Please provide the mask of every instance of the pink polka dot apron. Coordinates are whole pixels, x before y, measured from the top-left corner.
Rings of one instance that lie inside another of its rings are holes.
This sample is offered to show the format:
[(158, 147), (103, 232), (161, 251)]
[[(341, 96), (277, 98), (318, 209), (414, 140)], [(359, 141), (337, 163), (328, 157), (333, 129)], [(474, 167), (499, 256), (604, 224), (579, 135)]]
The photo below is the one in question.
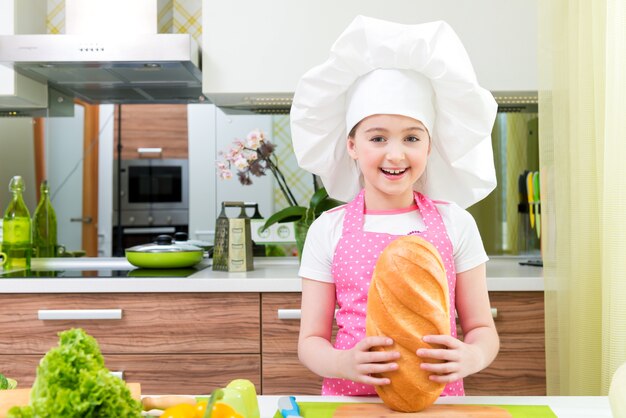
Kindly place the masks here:
[[(337, 303), (339, 308), (336, 314), (338, 329), (334, 347), (341, 350), (350, 349), (365, 337), (365, 321), (368, 290), (376, 262), (384, 248), (399, 236), (390, 234), (364, 231), (364, 189), (353, 201), (346, 205), (341, 237), (335, 251), (331, 271), (335, 282)], [(449, 289), (451, 310), (450, 317), (452, 335), (456, 338), (455, 301), (455, 293), (456, 275), (454, 266), (452, 246), (441, 217), (433, 201), (416, 191), (415, 201), (426, 227), (424, 231), (410, 232), (418, 235), (432, 243), (440, 253), (445, 266)], [(344, 379), (325, 378), (322, 387), (322, 395), (339, 396), (376, 395), (374, 387)], [(442, 396), (464, 396), (463, 383), (462, 379), (445, 385)]]

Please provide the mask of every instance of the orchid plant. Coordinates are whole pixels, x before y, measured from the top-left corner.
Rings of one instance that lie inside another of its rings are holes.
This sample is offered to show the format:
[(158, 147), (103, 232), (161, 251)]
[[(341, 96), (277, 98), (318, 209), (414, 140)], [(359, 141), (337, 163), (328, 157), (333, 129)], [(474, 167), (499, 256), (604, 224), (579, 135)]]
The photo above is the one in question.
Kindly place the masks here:
[(265, 229), (276, 223), (295, 222), (297, 231), (302, 231), (296, 233), (296, 239), (300, 255), (302, 251), (303, 241), (309, 226), (322, 212), (344, 203), (329, 197), (325, 189), (315, 187), (315, 191), (310, 200), (308, 207), (300, 206), (293, 195), (283, 175), (278, 167), (276, 159), (273, 155), (276, 146), (268, 140), (263, 132), (257, 129), (250, 132), (244, 140), (236, 139), (228, 152), (219, 152), (223, 159), (216, 164), (221, 179), (229, 179), (233, 177), (232, 171), (233, 167), (237, 170), (237, 176), (241, 185), (252, 185), (251, 175), (259, 177), (265, 175), (268, 170), (272, 172), (289, 206), (277, 212), (267, 219), (263, 227)]
[(298, 203), (290, 189), (283, 174), (280, 170), (275, 156), (273, 154), (276, 147), (266, 136), (263, 131), (257, 129), (249, 132), (245, 140), (239, 139), (235, 139), (231, 148), (226, 152), (219, 152), (223, 159), (217, 162), (218, 175), (222, 179), (230, 179), (233, 177), (232, 168), (236, 169), (239, 182), (243, 185), (252, 185), (252, 176), (260, 177), (266, 175), (268, 170), (272, 173), (278, 185), (286, 200), (290, 206), (298, 206)]

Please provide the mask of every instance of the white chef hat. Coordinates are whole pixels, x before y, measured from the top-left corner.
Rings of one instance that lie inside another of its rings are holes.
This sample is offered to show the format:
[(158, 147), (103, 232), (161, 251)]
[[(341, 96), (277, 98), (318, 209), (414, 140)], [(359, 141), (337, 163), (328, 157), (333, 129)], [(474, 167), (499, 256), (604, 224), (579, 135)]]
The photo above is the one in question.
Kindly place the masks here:
[(433, 142), (421, 191), (433, 199), (453, 201), (465, 208), (486, 197), (497, 186), (491, 142), (491, 133), (498, 106), (489, 92), (479, 86), (469, 58), (459, 38), (450, 26), (442, 21), (411, 25), (400, 24), (362, 16), (358, 16), (339, 37), (331, 48), (329, 59), (308, 71), (301, 79), (296, 89), (290, 115), (293, 146), (300, 167), (320, 176), (330, 196), (346, 202), (354, 198), (362, 186), (362, 176), (355, 161), (349, 156), (346, 146), (348, 131), (362, 119), (373, 114), (399, 114), (420, 120), (428, 130)]

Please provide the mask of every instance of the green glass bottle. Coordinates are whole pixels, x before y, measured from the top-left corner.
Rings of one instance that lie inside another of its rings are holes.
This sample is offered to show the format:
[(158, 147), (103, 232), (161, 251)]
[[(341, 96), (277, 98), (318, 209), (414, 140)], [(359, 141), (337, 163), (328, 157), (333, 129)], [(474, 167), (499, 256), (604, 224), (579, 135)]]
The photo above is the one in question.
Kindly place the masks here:
[(57, 237), (57, 222), (55, 212), (50, 200), (50, 192), (48, 184), (46, 180), (41, 182), (40, 191), (40, 201), (34, 213), (32, 227), (33, 225), (33, 256), (41, 258), (44, 257), (55, 257), (56, 253)]
[(4, 265), (5, 270), (27, 269), (30, 268), (31, 254), (31, 223), (30, 214), (23, 200), (24, 182), (21, 176), (16, 176), (11, 179), (9, 187), (12, 197), (3, 217), (3, 235), (2, 250), (6, 255), (7, 259)]

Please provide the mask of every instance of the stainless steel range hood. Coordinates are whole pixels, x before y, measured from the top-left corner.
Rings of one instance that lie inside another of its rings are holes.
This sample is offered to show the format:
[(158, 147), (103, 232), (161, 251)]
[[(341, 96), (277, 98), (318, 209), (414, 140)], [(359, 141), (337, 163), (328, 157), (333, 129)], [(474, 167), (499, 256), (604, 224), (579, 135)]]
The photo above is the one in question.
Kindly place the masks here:
[(190, 34), (135, 34), (130, 36), (38, 35), (0, 35), (0, 63), (7, 65), (26, 77), (45, 82), (59, 90), (91, 103), (116, 103), (199, 102), (205, 100), (202, 90), (202, 77), (200, 67), (198, 46)]
[[(190, 34), (157, 33), (157, 0), (106, 0), (64, 0), (65, 34), (44, 34), (35, 31), (45, 27), (45, 14), (40, 9), (35, 19), (28, 7), (41, 7), (42, 0), (3, 0), (11, 3), (14, 19), (5, 19), (8, 26), (14, 21), (22, 24), (14, 26), (13, 31), (0, 31), (0, 64), (12, 69), (20, 76), (33, 81), (47, 84), (49, 102), (51, 88), (71, 98), (77, 98), (92, 103), (189, 103), (206, 101), (202, 91), (199, 46)], [(11, 110), (11, 104), (9, 98), (0, 103), (0, 109)]]

